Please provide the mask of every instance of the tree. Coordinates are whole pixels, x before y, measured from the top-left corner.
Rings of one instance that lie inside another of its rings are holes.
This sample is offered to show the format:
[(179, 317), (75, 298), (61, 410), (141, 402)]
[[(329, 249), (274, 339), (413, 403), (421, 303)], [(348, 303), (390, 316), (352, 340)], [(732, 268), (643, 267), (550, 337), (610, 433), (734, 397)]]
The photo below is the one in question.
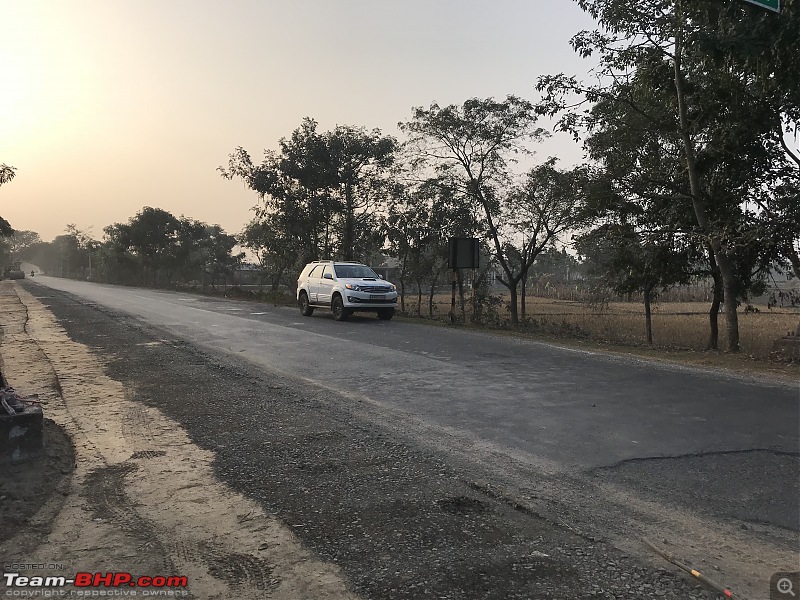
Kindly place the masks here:
[(219, 225), (203, 225), (203, 234), (198, 243), (196, 251), (192, 253), (191, 264), (197, 264), (200, 268), (209, 277), (213, 288), (220, 281), (232, 275), (234, 271), (241, 263), (245, 253), (233, 254), (233, 249), (237, 244), (236, 238), (225, 233)]
[(560, 250), (552, 246), (547, 248), (537, 257), (532, 270), (533, 274), (538, 277), (545, 276), (549, 282), (564, 284), (583, 279), (586, 273), (583, 264), (563, 247)]
[(219, 168), (221, 175), (227, 179), (240, 178), (256, 193), (263, 204), (255, 208), (256, 219), (277, 230), (273, 237), (291, 244), (298, 258), (298, 264), (321, 258), (364, 259), (382, 247), (380, 208), (385, 205), (392, 185), (389, 175), (397, 145), (395, 140), (376, 129), (369, 131), (362, 127), (340, 126), (326, 133), (317, 132), (317, 122), (307, 117), (288, 139), (280, 139), (280, 153), (266, 151), (261, 164), (255, 165), (245, 149), (239, 148), (229, 156), (228, 166)]
[(382, 192), (386, 182), (382, 176), (393, 162), (397, 144), (394, 138), (382, 135), (378, 128), (368, 132), (364, 127), (337, 126), (334, 130), (325, 134), (324, 139), (328, 152), (326, 157), (329, 170), (331, 187), (340, 195), (344, 212), (342, 237), (340, 253), (344, 260), (353, 260), (375, 244), (367, 244), (362, 249), (357, 247), (358, 233), (362, 238), (369, 232), (375, 230), (371, 210), (382, 196)]
[(585, 208), (587, 187), (589, 182), (589, 171), (584, 167), (577, 167), (566, 172), (556, 168), (557, 159), (551, 157), (545, 163), (530, 170), (523, 185), (516, 188), (507, 196), (504, 204), (505, 220), (511, 232), (509, 238), (518, 240), (516, 245), (511, 242), (506, 243), (506, 255), (511, 259), (512, 267), (505, 280), (499, 280), (515, 293), (516, 287), (521, 283), (521, 318), (526, 319), (526, 290), (528, 274), (535, 261), (545, 249), (555, 244), (565, 232), (575, 228), (584, 223), (586, 216)]
[(0, 165), (0, 185), (7, 183), (15, 177), (16, 173), (16, 168), (7, 165), (4, 163)]
[(232, 274), (241, 261), (243, 253), (232, 253), (239, 240), (224, 231), (219, 225), (212, 225), (184, 216), (176, 217), (165, 210), (146, 207), (124, 224), (115, 224), (105, 228), (105, 242), (94, 251), (103, 265), (104, 277), (117, 282), (159, 285), (172, 284), (178, 281), (188, 282), (208, 277), (213, 287)]
[(26, 255), (26, 251), (33, 246), (40, 243), (42, 241), (38, 233), (33, 231), (21, 230), (15, 230), (9, 240), (10, 246), (10, 251), (13, 256), (23, 260)]
[(68, 232), (54, 238), (50, 245), (53, 256), (53, 264), (48, 270), (61, 277), (74, 277), (81, 273), (84, 263), (84, 256), (77, 237), (72, 233)]
[[(716, 349), (718, 342), (718, 316), (723, 297), (722, 277), (707, 236), (699, 235), (691, 205), (687, 200), (690, 194), (682, 157), (681, 141), (670, 118), (670, 69), (656, 63), (648, 68), (660, 70), (660, 85), (653, 85), (653, 76), (633, 76), (624, 83), (617, 82), (617, 92), (631, 102), (619, 102), (616, 97), (602, 97), (593, 105), (586, 119), (589, 131), (584, 143), (590, 157), (602, 164), (602, 172), (597, 173), (590, 201), (595, 220), (608, 223), (633, 224), (641, 231), (658, 231), (668, 227), (671, 235), (684, 234), (684, 244), (698, 248), (693, 260), (697, 275), (711, 276), (714, 281), (714, 293), (709, 312), (709, 349)], [(708, 185), (705, 192), (715, 199), (719, 207), (715, 212), (720, 222), (733, 224), (740, 215), (738, 208), (743, 196), (730, 193), (730, 176), (725, 174), (725, 166), (713, 160), (703, 160), (704, 168), (715, 169), (714, 176), (704, 178)], [(739, 285), (739, 295), (746, 293), (747, 289)], [(706, 269), (701, 264), (705, 259), (709, 263)]]
[[(9, 166), (4, 163), (0, 164), (0, 186), (12, 180), (16, 174), (16, 168)], [(12, 235), (14, 230), (5, 218), (0, 217), (0, 238)]]
[[(255, 255), (262, 273), (270, 278), (272, 290), (277, 291), (284, 280), (284, 274), (299, 264), (299, 255), (292, 239), (286, 235), (282, 227), (276, 225), (273, 221), (276, 215), (268, 214), (261, 219), (257, 218), (250, 221), (240, 235), (240, 243), (246, 248), (252, 251)], [(284, 282), (292, 289), (296, 284), (296, 279), (290, 275)]]
[(175, 254), (176, 241), (181, 231), (181, 223), (177, 217), (162, 209), (145, 207), (129, 220), (127, 224), (116, 224), (106, 227), (104, 231), (111, 242), (117, 246), (119, 253), (129, 252), (136, 260), (140, 268), (141, 284), (147, 285), (149, 271), (151, 284), (157, 284), (159, 280), (159, 272), (164, 269), (171, 269), (176, 267)]
[(503, 235), (502, 189), (510, 182), (509, 165), (515, 154), (529, 153), (525, 143), (543, 138), (544, 130), (535, 127), (536, 117), (531, 102), (509, 95), (502, 101), (475, 98), (468, 100), (461, 106), (453, 105), (442, 107), (434, 103), (428, 108), (416, 107), (410, 121), (398, 124), (402, 130), (409, 134), (409, 144), (420, 165), (431, 165), (441, 174), (452, 178), (457, 183), (459, 192), (476, 204), (483, 212), (486, 229), (494, 247), (497, 261), (505, 273), (504, 285), (508, 287), (511, 297), (511, 323), (518, 324), (517, 285), (520, 278), (506, 252)]
[[(766, 46), (776, 44), (784, 49), (797, 47), (797, 1), (788, 1), (781, 16), (765, 15), (741, 2), (701, 0), (689, 4), (681, 0), (646, 0), (632, 5), (621, 0), (578, 0), (581, 7), (597, 19), (603, 30), (578, 33), (572, 40), (573, 47), (584, 56), (595, 54), (599, 57), (598, 84), (585, 85), (570, 77), (550, 76), (540, 78), (538, 88), (546, 92), (541, 112), (552, 114), (571, 107), (563, 117), (560, 126), (576, 133), (582, 127), (595, 132), (604, 128), (590, 111), (581, 112), (573, 99), (576, 93), (591, 105), (602, 102), (620, 105), (650, 123), (649, 130), (668, 136), (680, 152), (681, 168), (686, 184), (683, 201), (691, 208), (697, 235), (702, 235), (718, 268), (724, 290), (729, 352), (739, 351), (737, 299), (743, 293), (734, 260), (740, 242), (752, 233), (744, 230), (741, 202), (741, 179), (754, 180), (753, 174), (774, 156), (774, 137), (783, 137), (781, 122), (797, 116), (797, 71), (785, 57), (777, 58), (770, 52), (763, 72), (754, 69), (756, 58)], [(728, 180), (725, 194), (711, 195), (711, 190), (721, 177)], [(789, 94), (776, 90), (775, 79), (784, 83)], [(659, 101), (651, 105), (647, 101), (655, 98)]]
[(587, 259), (588, 273), (596, 282), (618, 294), (642, 293), (645, 311), (645, 336), (648, 344), (653, 344), (651, 305), (659, 290), (665, 291), (673, 285), (688, 282), (690, 275), (688, 270), (689, 250), (683, 247), (669, 233), (643, 234), (630, 225), (604, 224), (591, 231), (580, 236), (576, 241), (576, 250)]
[(450, 237), (474, 237), (480, 234), (481, 227), (469, 201), (459, 194), (457, 186), (446, 178), (432, 177), (414, 186), (399, 187), (390, 205), (386, 225), (386, 236), (389, 243), (387, 252), (399, 260), (399, 274), (401, 310), (405, 312), (405, 294), (406, 282), (410, 277), (417, 285), (417, 315), (421, 314), (423, 285), (428, 287), (428, 315), (433, 316), (435, 290), (447, 268), (448, 256), (448, 241)]

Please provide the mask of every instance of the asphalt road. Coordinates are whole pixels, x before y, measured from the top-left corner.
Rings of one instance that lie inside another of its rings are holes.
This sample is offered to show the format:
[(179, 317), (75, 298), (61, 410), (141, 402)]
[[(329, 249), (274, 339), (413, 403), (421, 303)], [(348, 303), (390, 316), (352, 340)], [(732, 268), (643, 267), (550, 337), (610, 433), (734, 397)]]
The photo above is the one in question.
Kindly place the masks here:
[(681, 511), (700, 512), (712, 519), (787, 532), (790, 545), (797, 536), (800, 507), (800, 392), (797, 385), (773, 383), (566, 348), (477, 332), (356, 316), (346, 323), (335, 322), (324, 310), (304, 319), (296, 309), (168, 292), (106, 286), (38, 276), (31, 283), (63, 291), (113, 311), (127, 313), (155, 328), (160, 328), (209, 353), (223, 355), (315, 384), (358, 411), (359, 402), (381, 410), (402, 427), (442, 432), (480, 463), (508, 459), (509, 478), (531, 478), (530, 471), (516, 471), (509, 464), (524, 464), (551, 477), (607, 477), (634, 495)]
[(611, 466), (626, 460), (750, 450), (768, 450), (797, 453), (800, 442), (800, 394), (798, 387), (744, 379), (499, 336), (411, 323), (383, 322), (366, 315), (341, 324), (322, 311), (306, 319), (297, 310), (174, 293), (98, 285), (39, 276), (34, 282), (75, 294), (90, 301), (137, 316), (152, 325), (161, 326), (195, 344), (221, 352), (235, 353), (253, 363), (296, 375), (346, 393), (357, 394), (500, 446), (545, 458), (566, 469)]

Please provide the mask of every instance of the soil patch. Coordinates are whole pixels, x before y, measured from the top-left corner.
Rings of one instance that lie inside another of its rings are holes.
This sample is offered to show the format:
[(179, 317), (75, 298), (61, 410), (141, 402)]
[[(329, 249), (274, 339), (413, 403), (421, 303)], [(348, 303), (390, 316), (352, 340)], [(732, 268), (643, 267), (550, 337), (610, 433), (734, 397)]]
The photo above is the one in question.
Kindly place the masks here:
[[(345, 584), (336, 565), (321, 561), (305, 549), (292, 531), (257, 505), (218, 480), (212, 472), (213, 454), (194, 445), (183, 428), (157, 409), (135, 401), (129, 387), (108, 376), (99, 357), (84, 345), (71, 340), (37, 298), (9, 281), (0, 283), (0, 326), (3, 332), (2, 348), (5, 376), (21, 393), (39, 392), (47, 414), (73, 441), (75, 453), (54, 426), (48, 425), (48, 450), (37, 473), (32, 462), (3, 483), (19, 506), (13, 529), (5, 530), (0, 546), (3, 563), (48, 565), (36, 575), (69, 577), (78, 572), (129, 572), (137, 576), (187, 577), (186, 597), (211, 600), (272, 598), (341, 600), (355, 598)], [(89, 330), (99, 326), (93, 319), (83, 324)], [(28, 507), (21, 506), (26, 498), (33, 501)]]
[[(0, 512), (3, 526), (0, 530), (0, 544), (12, 538), (29, 525), (32, 518), (49, 502), (48, 512), (53, 516), (59, 511), (70, 482), (75, 463), (74, 449), (69, 438), (59, 426), (49, 419), (45, 419), (43, 424), (44, 442), (44, 452), (39, 456), (17, 465), (0, 463)], [(42, 526), (47, 526), (46, 521)]]

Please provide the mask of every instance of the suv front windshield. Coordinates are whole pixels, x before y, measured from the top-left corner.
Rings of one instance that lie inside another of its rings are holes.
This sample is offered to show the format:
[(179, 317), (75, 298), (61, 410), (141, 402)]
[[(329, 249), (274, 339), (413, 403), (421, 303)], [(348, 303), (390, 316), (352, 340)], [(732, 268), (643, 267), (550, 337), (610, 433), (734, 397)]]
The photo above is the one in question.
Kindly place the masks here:
[(378, 278), (377, 274), (369, 267), (362, 265), (335, 265), (334, 267), (337, 278)]

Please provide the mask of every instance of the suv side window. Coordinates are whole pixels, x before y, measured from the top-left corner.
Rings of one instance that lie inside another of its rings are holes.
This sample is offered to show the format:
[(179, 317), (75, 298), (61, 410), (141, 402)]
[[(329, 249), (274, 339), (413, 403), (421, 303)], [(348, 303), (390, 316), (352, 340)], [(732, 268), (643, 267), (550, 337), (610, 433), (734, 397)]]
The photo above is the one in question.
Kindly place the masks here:
[(312, 269), (308, 276), (310, 278), (321, 278), (323, 266), (322, 265), (318, 265)]
[(326, 275), (324, 274), (329, 274), (333, 275), (333, 270), (331, 266), (332, 265), (327, 265), (324, 267), (324, 271), (322, 273), (321, 277), (323, 277)]

